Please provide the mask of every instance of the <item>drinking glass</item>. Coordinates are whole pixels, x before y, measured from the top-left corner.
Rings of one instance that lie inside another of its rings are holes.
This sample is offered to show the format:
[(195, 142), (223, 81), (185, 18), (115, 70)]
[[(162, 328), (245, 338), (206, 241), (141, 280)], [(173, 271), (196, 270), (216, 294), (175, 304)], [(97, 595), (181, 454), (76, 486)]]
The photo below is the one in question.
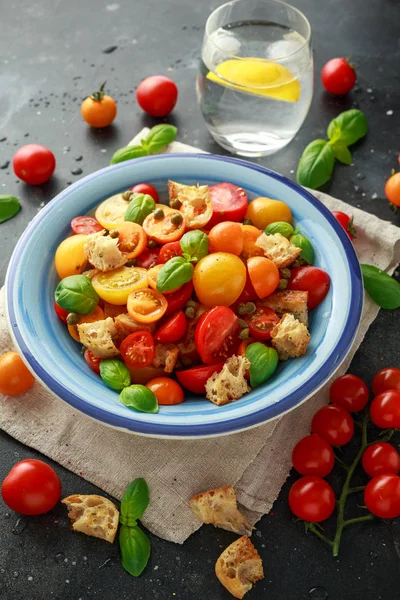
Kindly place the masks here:
[(313, 92), (313, 62), (311, 42), (311, 27), (306, 17), (296, 8), (278, 0), (234, 0), (217, 8), (209, 17), (206, 23), (197, 84), (198, 101), (208, 129), (217, 143), (234, 154), (251, 157), (263, 156), (274, 153), (289, 144), (300, 128), (309, 110)]

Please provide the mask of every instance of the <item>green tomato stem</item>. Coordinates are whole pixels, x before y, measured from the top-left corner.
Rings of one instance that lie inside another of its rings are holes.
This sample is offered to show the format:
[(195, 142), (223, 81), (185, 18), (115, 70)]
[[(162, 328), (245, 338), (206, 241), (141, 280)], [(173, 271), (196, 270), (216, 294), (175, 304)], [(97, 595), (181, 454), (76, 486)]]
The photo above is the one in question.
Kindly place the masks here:
[(313, 523), (310, 523), (308, 527), (309, 532), (310, 531), (319, 538), (330, 546), (333, 547), (333, 541), (323, 534), (321, 532)]
[(356, 493), (365, 490), (365, 487), (367, 486), (355, 486), (357, 487), (350, 488), (348, 489), (348, 493), (350, 494), (352, 493)]
[(364, 516), (351, 519), (344, 521), (343, 526), (344, 527), (345, 527), (352, 524), (362, 522), (371, 520), (375, 518), (374, 515), (370, 514)]

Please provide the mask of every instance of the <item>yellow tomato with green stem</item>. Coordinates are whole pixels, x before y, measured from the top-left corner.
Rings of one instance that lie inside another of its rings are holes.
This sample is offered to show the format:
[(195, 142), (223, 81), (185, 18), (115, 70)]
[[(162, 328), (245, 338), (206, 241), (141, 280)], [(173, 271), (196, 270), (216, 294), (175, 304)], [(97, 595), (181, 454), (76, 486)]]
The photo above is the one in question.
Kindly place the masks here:
[(138, 267), (124, 267), (107, 272), (98, 272), (92, 279), (92, 283), (93, 287), (100, 297), (109, 304), (118, 305), (125, 305), (130, 293), (140, 289), (148, 287), (148, 278), (146, 269)]
[(83, 234), (78, 234), (66, 238), (57, 248), (55, 256), (55, 266), (58, 276), (62, 279), (69, 276), (80, 274), (85, 270), (88, 262), (84, 250), (84, 246), (88, 236)]
[(229, 306), (235, 302), (243, 290), (246, 282), (246, 268), (242, 260), (236, 256), (232, 254), (224, 252), (217, 252), (208, 255), (201, 259), (195, 266), (193, 278), (193, 283), (195, 291), (200, 303), (206, 306)]
[(258, 197), (250, 202), (245, 217), (246, 219), (250, 219), (254, 226), (263, 231), (269, 224), (279, 221), (290, 223), (292, 223), (292, 214), (288, 205), (282, 201), (271, 199), (267, 197)]

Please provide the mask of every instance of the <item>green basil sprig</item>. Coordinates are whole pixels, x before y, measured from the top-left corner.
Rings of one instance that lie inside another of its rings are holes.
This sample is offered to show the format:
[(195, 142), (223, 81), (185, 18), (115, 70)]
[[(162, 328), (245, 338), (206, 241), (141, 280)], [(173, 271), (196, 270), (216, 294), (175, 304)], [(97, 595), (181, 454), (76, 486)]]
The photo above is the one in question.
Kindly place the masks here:
[(276, 369), (278, 364), (278, 356), (277, 351), (273, 348), (266, 346), (260, 342), (254, 342), (256, 343), (249, 344), (246, 349), (246, 357), (251, 363), (249, 368), (250, 376), (250, 384), (253, 388), (263, 383), (269, 379), (272, 376)]
[(183, 257), (174, 257), (166, 262), (160, 270), (157, 277), (157, 292), (162, 293), (175, 289), (190, 281), (193, 277), (194, 269), (193, 265)]
[(149, 490), (146, 481), (142, 478), (137, 478), (126, 489), (121, 501), (120, 516), (120, 522), (121, 526), (119, 534), (119, 542), (121, 551), (123, 567), (132, 575), (136, 577), (142, 573), (148, 562), (150, 556), (151, 548), (150, 541), (146, 534), (138, 527), (136, 520), (143, 515), (149, 503)]
[(384, 309), (395, 309), (400, 307), (400, 284), (389, 275), (373, 265), (361, 264), (361, 268), (363, 276), (364, 286), (365, 289), (374, 302)]
[(341, 141), (337, 141), (331, 145), (335, 158), (340, 162), (349, 166), (352, 162), (352, 156), (347, 146)]
[(302, 250), (299, 257), (305, 260), (309, 265), (313, 265), (315, 257), (314, 250), (312, 245), (310, 241), (303, 235), (299, 233), (296, 233), (290, 237), (290, 241), (293, 245)]
[(154, 154), (169, 144), (176, 138), (177, 128), (168, 124), (160, 124), (155, 126), (151, 129), (146, 137), (142, 140), (140, 145), (128, 146), (121, 148), (114, 153), (109, 164), (116, 164), (124, 161)]
[(73, 275), (62, 279), (55, 290), (55, 302), (61, 307), (71, 313), (77, 313), (81, 315), (86, 315), (92, 313), (98, 304), (99, 298), (98, 294), (94, 289), (90, 278), (84, 275)]
[(368, 123), (364, 114), (359, 109), (350, 109), (350, 110), (343, 112), (330, 122), (327, 130), (327, 134), (333, 145), (336, 142), (341, 142), (346, 146), (352, 145), (367, 134), (368, 130)]
[(13, 217), (20, 211), (21, 207), (19, 199), (14, 196), (4, 194), (0, 194), (0, 223), (4, 222)]
[(183, 235), (180, 241), (180, 246), (184, 257), (187, 261), (196, 262), (208, 254), (209, 248), (209, 241), (207, 235), (199, 230), (193, 230), (188, 232)]
[(294, 230), (291, 224), (281, 221), (283, 222), (275, 222), (268, 225), (264, 231), (265, 235), (273, 235), (279, 233), (285, 237), (289, 237), (293, 234)]
[(113, 390), (119, 391), (131, 384), (131, 378), (129, 369), (123, 362), (117, 359), (105, 359), (100, 362), (100, 375), (105, 384)]
[(146, 509), (149, 503), (149, 489), (146, 481), (142, 478), (137, 478), (127, 487), (121, 500), (120, 515), (120, 524), (132, 527), (136, 525), (136, 520), (142, 516)]
[(134, 222), (142, 226), (144, 220), (150, 213), (154, 211), (155, 206), (155, 202), (153, 198), (148, 194), (144, 194), (136, 193), (137, 194), (132, 194), (131, 199), (127, 208), (124, 215), (124, 220)]
[(138, 411), (153, 414), (159, 411), (157, 399), (153, 392), (145, 386), (136, 384), (124, 388), (120, 394), (119, 398), (122, 404), (123, 404), (129, 408), (132, 408)]
[(320, 187), (329, 180), (333, 171), (335, 156), (332, 148), (325, 139), (317, 139), (310, 143), (305, 149), (302, 155), (298, 166), (297, 175), (297, 180), (301, 185), (309, 187), (313, 189)]

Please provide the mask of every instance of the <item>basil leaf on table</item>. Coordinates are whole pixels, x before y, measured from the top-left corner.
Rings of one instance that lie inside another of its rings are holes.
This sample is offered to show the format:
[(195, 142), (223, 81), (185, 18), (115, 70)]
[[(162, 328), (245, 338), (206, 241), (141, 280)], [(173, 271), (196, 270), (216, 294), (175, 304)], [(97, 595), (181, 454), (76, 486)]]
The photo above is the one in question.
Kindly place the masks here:
[(364, 114), (359, 109), (351, 109), (343, 112), (330, 122), (327, 132), (329, 139), (333, 142), (340, 141), (346, 146), (352, 145), (367, 134), (368, 130), (368, 123)]
[(309, 265), (313, 265), (315, 257), (314, 250), (312, 245), (310, 241), (303, 235), (298, 233), (290, 236), (290, 241), (293, 245), (302, 250), (299, 257), (305, 260)]
[(160, 270), (157, 277), (157, 283), (156, 288), (159, 293), (161, 293), (175, 289), (188, 282), (192, 279), (194, 270), (193, 265), (182, 257), (174, 257), (166, 262)]
[(70, 312), (85, 315), (92, 313), (98, 304), (99, 298), (98, 294), (94, 289), (90, 278), (84, 275), (72, 275), (61, 280), (55, 291), (55, 302), (62, 308)]
[(344, 164), (349, 165), (352, 163), (352, 156), (348, 148), (344, 143), (340, 141), (334, 142), (336, 143), (330, 144), (334, 153), (335, 158)]
[(155, 202), (153, 198), (148, 194), (144, 194), (136, 193), (130, 201), (124, 215), (124, 220), (134, 222), (142, 226), (144, 220), (150, 213), (154, 211), (155, 206)]
[(154, 153), (163, 148), (170, 143), (175, 140), (177, 133), (177, 127), (167, 124), (160, 124), (155, 126), (151, 129), (146, 137), (142, 142), (143, 146), (147, 149), (148, 153)]
[(149, 538), (138, 526), (130, 527), (122, 524), (119, 534), (119, 541), (122, 558), (122, 565), (127, 572), (136, 577), (142, 573), (146, 566), (150, 557), (151, 547)]
[(268, 225), (264, 231), (265, 235), (273, 235), (279, 232), (282, 236), (287, 237), (291, 236), (293, 234), (294, 230), (291, 224), (281, 221), (283, 222), (274, 222)]
[(131, 378), (129, 369), (121, 360), (115, 359), (105, 359), (100, 362), (100, 375), (105, 384), (113, 390), (119, 391), (131, 384)]
[(196, 262), (208, 254), (209, 246), (209, 241), (207, 235), (199, 230), (193, 230), (184, 234), (180, 241), (180, 246), (183, 254), (189, 256), (188, 260)]
[(13, 217), (20, 211), (21, 207), (19, 199), (14, 196), (9, 195), (5, 194), (0, 194), (0, 223), (4, 222)]
[(332, 149), (326, 140), (320, 139), (311, 142), (305, 149), (300, 160), (297, 171), (297, 182), (302, 185), (310, 188), (315, 189), (321, 186), (329, 180), (333, 170), (335, 157)]
[(253, 388), (263, 383), (269, 379), (275, 371), (278, 364), (278, 355), (275, 349), (264, 345), (260, 342), (254, 342), (256, 343), (249, 344), (246, 350), (246, 357), (251, 363), (249, 368), (250, 376), (250, 384)]
[(132, 527), (136, 525), (136, 520), (142, 516), (149, 504), (149, 489), (146, 482), (143, 478), (137, 478), (127, 487), (121, 500), (120, 515), (120, 524)]
[(135, 384), (125, 388), (124, 388), (120, 394), (119, 398), (122, 404), (123, 404), (129, 408), (132, 408), (138, 411), (153, 414), (159, 411), (157, 399), (153, 392), (145, 386), (139, 384)]
[(374, 302), (384, 309), (395, 309), (400, 307), (400, 284), (389, 275), (373, 265), (360, 264), (363, 276), (364, 286), (365, 289)]
[(141, 157), (148, 155), (148, 152), (142, 146), (136, 145), (134, 146), (127, 146), (120, 149), (115, 152), (112, 157), (110, 163), (111, 165)]

